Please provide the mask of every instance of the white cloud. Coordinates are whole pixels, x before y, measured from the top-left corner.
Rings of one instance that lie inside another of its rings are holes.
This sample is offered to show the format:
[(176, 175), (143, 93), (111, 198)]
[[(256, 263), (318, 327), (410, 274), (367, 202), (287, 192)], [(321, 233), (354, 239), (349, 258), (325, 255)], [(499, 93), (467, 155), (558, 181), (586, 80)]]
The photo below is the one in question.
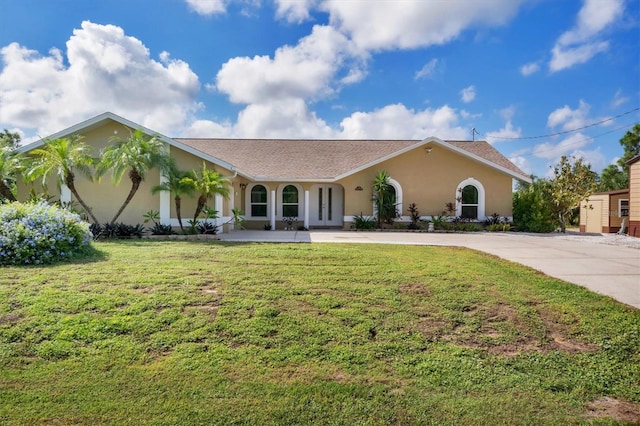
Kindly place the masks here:
[(100, 25), (85, 20), (66, 43), (68, 66), (64, 62), (62, 50), (52, 49), (45, 57), (16, 43), (6, 46), (0, 50), (4, 65), (0, 75), (0, 123), (34, 130), (42, 136), (58, 131), (85, 118), (107, 111), (112, 111), (160, 132), (165, 132), (183, 124), (187, 114), (197, 108), (196, 98), (199, 88), (198, 78), (184, 61), (170, 59), (169, 53), (162, 52), (159, 62), (150, 58), (148, 49), (136, 38), (126, 36), (121, 28), (111, 25)]
[(319, 0), (274, 0), (277, 6), (276, 17), (280, 19), (284, 19), (288, 22), (293, 23), (300, 23), (311, 19), (309, 11)]
[(438, 59), (432, 59), (419, 70), (415, 74), (414, 79), (418, 80), (419, 79), (427, 79), (433, 77), (434, 73), (436, 72), (436, 68), (438, 64)]
[(529, 63), (522, 66), (521, 65), (520, 71), (523, 76), (528, 76), (533, 74), (539, 71), (540, 67), (539, 63), (535, 62), (531, 63)]
[(546, 142), (534, 146), (532, 151), (533, 155), (539, 158), (550, 159), (555, 159), (570, 152), (574, 152), (590, 144), (592, 140), (583, 134), (581, 133), (576, 133), (569, 136), (558, 143)]
[(301, 39), (296, 46), (285, 46), (277, 49), (273, 59), (267, 56), (243, 57), (232, 58), (223, 65), (216, 78), (217, 90), (228, 95), (231, 101), (237, 103), (266, 103), (270, 100), (280, 100), (284, 98), (301, 99), (331, 95), (336, 90), (332, 86), (334, 79), (342, 69), (347, 69), (346, 74), (342, 80), (343, 83), (353, 83), (364, 77), (364, 57), (359, 57), (352, 44), (343, 36), (330, 27), (324, 26), (314, 26), (312, 33)]
[(578, 109), (573, 110), (567, 105), (561, 108), (554, 110), (548, 117), (547, 126), (551, 128), (560, 126), (564, 130), (572, 130), (580, 128), (584, 126), (588, 123), (588, 115), (590, 110), (590, 106), (582, 100), (580, 100)]
[(490, 0), (465, 2), (463, 7), (453, 7), (447, 2), (417, 1), (376, 1), (378, 2), (329, 0), (320, 6), (330, 14), (330, 24), (350, 36), (359, 47), (369, 50), (381, 50), (398, 48), (405, 49), (444, 44), (459, 36), (467, 28), (502, 25), (514, 16), (522, 1), (518, 0)]
[(609, 28), (624, 15), (624, 0), (584, 0), (583, 6), (579, 12), (574, 27), (562, 34), (558, 39), (552, 50), (552, 58), (549, 64), (549, 68), (551, 72), (559, 71), (588, 61), (599, 53), (608, 49), (609, 45), (607, 41), (599, 41), (598, 38), (602, 32)]
[(256, 103), (250, 105), (240, 112), (234, 132), (234, 136), (248, 138), (331, 138), (335, 136), (335, 132), (321, 119), (308, 109), (304, 101), (300, 99), (285, 99), (278, 101), (273, 101), (266, 104)]
[(185, 0), (191, 10), (201, 15), (207, 16), (224, 13), (226, 12), (226, 0)]
[(614, 95), (613, 99), (611, 102), (611, 108), (616, 108), (629, 101), (630, 99), (629, 97), (623, 96), (622, 90), (618, 89)]
[(527, 174), (531, 174), (532, 172), (532, 166), (527, 158), (523, 156), (512, 156), (508, 159), (521, 170)]
[(476, 95), (476, 91), (475, 87), (472, 85), (465, 88), (460, 91), (461, 99), (464, 103), (469, 103), (473, 101), (475, 99)]
[(522, 136), (521, 128), (515, 128), (510, 120), (505, 123), (505, 126), (497, 131), (489, 132), (487, 134), (487, 138), (492, 144), (501, 140), (518, 138)]
[(584, 163), (590, 164), (592, 170), (598, 172), (598, 173), (602, 171), (602, 169), (608, 165), (605, 156), (601, 153), (600, 148), (596, 148), (598, 149), (588, 151), (582, 150), (577, 150), (573, 151), (570, 155), (576, 158), (582, 158)]
[(408, 109), (403, 104), (394, 104), (369, 112), (357, 112), (342, 120), (341, 124), (342, 130), (340, 137), (348, 139), (386, 139), (423, 139), (431, 136), (454, 140), (467, 138), (467, 130), (454, 125), (458, 119), (456, 111), (446, 105), (436, 109), (429, 108), (419, 111)]

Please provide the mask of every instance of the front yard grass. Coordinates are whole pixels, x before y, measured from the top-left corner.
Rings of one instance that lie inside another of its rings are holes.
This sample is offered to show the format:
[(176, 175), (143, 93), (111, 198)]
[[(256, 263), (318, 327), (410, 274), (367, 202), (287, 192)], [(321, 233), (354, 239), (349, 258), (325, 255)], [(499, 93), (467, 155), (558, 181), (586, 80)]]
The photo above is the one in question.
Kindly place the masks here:
[(101, 255), (85, 261), (44, 267), (0, 267), (0, 424), (95, 425), (331, 424), (335, 425), (494, 424), (599, 424), (634, 423), (640, 414), (640, 311), (540, 273), (469, 249), (380, 245), (222, 243), (218, 242), (136, 241), (95, 243)]

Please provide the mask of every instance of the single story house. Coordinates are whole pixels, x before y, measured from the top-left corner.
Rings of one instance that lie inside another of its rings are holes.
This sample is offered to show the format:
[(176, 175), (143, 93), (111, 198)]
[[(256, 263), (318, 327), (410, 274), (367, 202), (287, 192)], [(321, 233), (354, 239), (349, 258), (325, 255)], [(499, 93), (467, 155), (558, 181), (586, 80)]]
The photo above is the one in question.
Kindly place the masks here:
[[(284, 218), (293, 216), (297, 225), (309, 228), (349, 228), (357, 215), (374, 216), (372, 186), (376, 173), (385, 170), (395, 191), (399, 221), (409, 221), (408, 204), (415, 203), (422, 217), (438, 215), (445, 211), (447, 203), (454, 203), (456, 216), (464, 215), (479, 221), (494, 213), (508, 217), (512, 215), (512, 191), (514, 179), (527, 182), (532, 180), (486, 141), (446, 141), (433, 137), (420, 140), (315, 140), (170, 138), (114, 114), (107, 112), (51, 135), (48, 140), (80, 134), (98, 153), (116, 135), (126, 138), (132, 129), (156, 136), (165, 143), (180, 169), (189, 171), (201, 169), (203, 163), (229, 178), (232, 186), (229, 199), (215, 198), (213, 208), (220, 213), (219, 224), (230, 222), (234, 207), (245, 212), (245, 228), (262, 229), (269, 224), (273, 230), (285, 227)], [(150, 210), (159, 211), (161, 223), (178, 225), (173, 198), (166, 190), (152, 195), (151, 189), (165, 179), (158, 170), (152, 170), (119, 220), (130, 224), (142, 223), (144, 214)], [(130, 186), (126, 175), (117, 187), (106, 174), (98, 183), (77, 175), (75, 187), (100, 221), (107, 223), (125, 198)], [(187, 220), (195, 212), (196, 198), (182, 197), (182, 217)], [(72, 201), (70, 191), (53, 183), (48, 186), (50, 194), (64, 201)], [(18, 190), (19, 198), (27, 198), (33, 184), (20, 183)], [(20, 148), (25, 153), (43, 145), (43, 139)], [(227, 223), (225, 231), (233, 227)]]
[(619, 232), (625, 220), (625, 226), (628, 226), (629, 218), (629, 189), (594, 193), (580, 204), (580, 221), (579, 228), (580, 232), (599, 233), (614, 233)]

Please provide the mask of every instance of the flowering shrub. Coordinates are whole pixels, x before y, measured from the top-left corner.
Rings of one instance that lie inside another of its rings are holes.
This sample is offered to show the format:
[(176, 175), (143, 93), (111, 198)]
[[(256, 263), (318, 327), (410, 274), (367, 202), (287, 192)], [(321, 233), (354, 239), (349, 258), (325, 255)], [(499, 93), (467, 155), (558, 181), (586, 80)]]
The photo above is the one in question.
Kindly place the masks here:
[(82, 221), (80, 217), (76, 214), (44, 202), (22, 204), (18, 202), (0, 205), (0, 265), (8, 265), (43, 264), (73, 257), (89, 252), (92, 237), (88, 223)]

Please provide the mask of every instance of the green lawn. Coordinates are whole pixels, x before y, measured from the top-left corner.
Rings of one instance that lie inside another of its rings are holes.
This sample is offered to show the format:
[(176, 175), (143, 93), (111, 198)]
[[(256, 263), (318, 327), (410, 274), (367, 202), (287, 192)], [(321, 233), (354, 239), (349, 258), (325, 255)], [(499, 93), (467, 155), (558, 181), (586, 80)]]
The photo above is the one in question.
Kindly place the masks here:
[(640, 312), (577, 287), (479, 252), (454, 248), (379, 245), (299, 244), (252, 244), (137, 240), (95, 244), (101, 255), (86, 261), (45, 267), (0, 267), (0, 425), (98, 425), (326, 424), (330, 425), (499, 424), (617, 424), (607, 414), (625, 423), (640, 415)]

